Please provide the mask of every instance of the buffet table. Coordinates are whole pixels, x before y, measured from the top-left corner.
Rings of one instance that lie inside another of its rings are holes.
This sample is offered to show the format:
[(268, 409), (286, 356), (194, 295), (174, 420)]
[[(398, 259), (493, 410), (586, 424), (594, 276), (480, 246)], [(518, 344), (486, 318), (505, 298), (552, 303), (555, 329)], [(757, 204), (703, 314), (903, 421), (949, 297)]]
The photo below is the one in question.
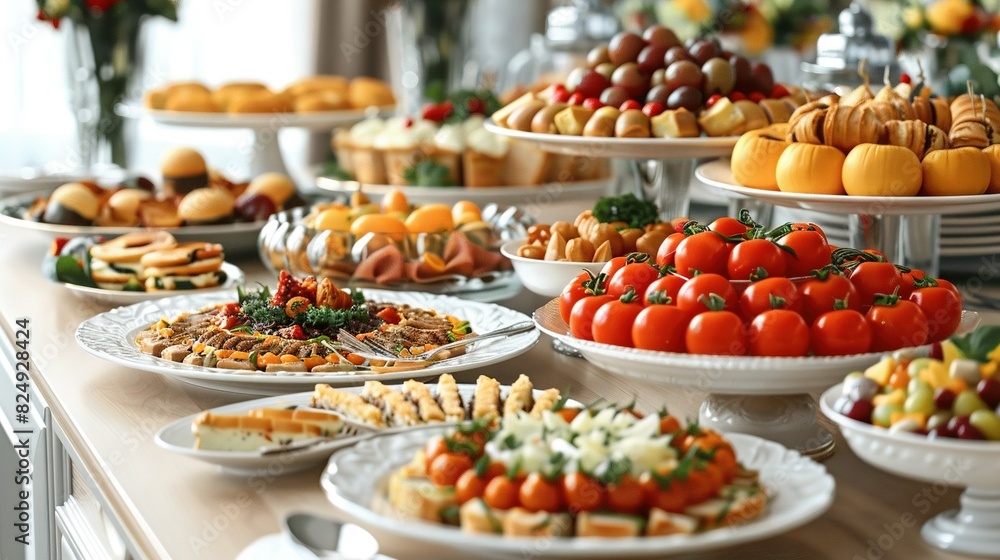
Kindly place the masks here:
[[(0, 231), (0, 262), (4, 263), (4, 296), (0, 299), (4, 336), (13, 345), (18, 318), (29, 318), (31, 335), (31, 395), (41, 425), (32, 436), (35, 457), (30, 528), (35, 555), (41, 558), (234, 558), (255, 539), (279, 531), (282, 517), (291, 511), (306, 511), (332, 517), (337, 515), (318, 484), (321, 468), (283, 476), (281, 462), (253, 477), (226, 475), (213, 466), (172, 454), (156, 446), (152, 437), (162, 425), (201, 410), (248, 398), (240, 395), (216, 392), (102, 362), (82, 351), (72, 337), (78, 323), (108, 307), (76, 298), (57, 284), (42, 279), (38, 269), (49, 240), (4, 226)], [(732, 549), (690, 556), (694, 558), (961, 558), (926, 545), (918, 533), (923, 521), (944, 509), (956, 507), (959, 491), (898, 478), (863, 464), (839, 438), (835, 455), (824, 462), (839, 484), (833, 509), (814, 522), (785, 535)], [(702, 395), (629, 381), (605, 373), (588, 363), (553, 352), (547, 336), (526, 354), (496, 366), (457, 375), (458, 381), (471, 381), (485, 372), (508, 384), (520, 373), (530, 373), (537, 386), (571, 388), (573, 397), (585, 403), (599, 397), (623, 403), (636, 398), (639, 410), (652, 411), (665, 405), (677, 415), (695, 417)], [(429, 548), (418, 549), (378, 534), (382, 553), (399, 558), (444, 558), (450, 553)], [(17, 558), (24, 554), (21, 544), (11, 541), (7, 519), (12, 510), (4, 490), (0, 556)], [(253, 255), (237, 260), (251, 282), (272, 283), (272, 277)], [(529, 314), (546, 300), (526, 292), (504, 304)], [(3, 486), (8, 487), (14, 474), (0, 448)], [(0, 390), (5, 412), (14, 406), (12, 393)], [(985, 313), (983, 322), (1000, 324), (1000, 313)], [(8, 411), (5, 430), (19, 429)]]

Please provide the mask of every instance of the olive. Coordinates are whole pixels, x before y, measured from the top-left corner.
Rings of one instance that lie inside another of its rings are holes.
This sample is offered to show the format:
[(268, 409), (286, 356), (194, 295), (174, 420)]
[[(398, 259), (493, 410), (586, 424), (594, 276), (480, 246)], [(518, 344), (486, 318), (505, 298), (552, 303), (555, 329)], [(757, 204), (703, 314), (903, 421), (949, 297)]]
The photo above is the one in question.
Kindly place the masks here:
[(753, 63), (752, 70), (752, 74), (755, 85), (754, 91), (758, 91), (766, 95), (769, 95), (775, 84), (772, 72), (769, 66), (762, 62)]
[(616, 65), (610, 62), (606, 62), (598, 65), (593, 70), (610, 80), (611, 76), (616, 68)]
[(634, 62), (640, 52), (646, 45), (645, 41), (638, 35), (628, 32), (621, 32), (613, 36), (608, 46), (609, 57), (611, 62), (619, 65), (628, 62)]
[(670, 29), (666, 27), (658, 25), (654, 25), (647, 28), (644, 32), (642, 37), (648, 44), (661, 46), (665, 49), (680, 45), (680, 41), (674, 32)]
[(668, 67), (675, 62), (683, 60), (694, 61), (686, 49), (680, 46), (676, 46), (668, 49), (664, 57), (664, 67)]
[(641, 71), (649, 75), (657, 69), (663, 68), (664, 64), (664, 58), (667, 48), (661, 45), (648, 45), (641, 50), (637, 58), (638, 65)]
[(607, 45), (599, 45), (590, 50), (586, 58), (588, 67), (593, 68), (602, 63), (610, 62), (610, 59)]
[(706, 97), (716, 94), (727, 95), (733, 88), (735, 80), (735, 72), (729, 62), (721, 58), (713, 58), (704, 63), (701, 69), (704, 76), (703, 91)]
[(746, 93), (753, 91), (753, 87), (754, 81), (752, 73), (751, 65), (748, 59), (739, 55), (734, 55), (728, 58), (728, 62), (732, 67), (735, 73), (734, 90)]
[(620, 86), (612, 86), (605, 89), (600, 95), (600, 101), (608, 106), (619, 108), (623, 103), (631, 98), (626, 89)]
[(623, 87), (632, 99), (637, 99), (644, 95), (648, 87), (648, 79), (640, 71), (637, 64), (633, 62), (629, 62), (621, 65), (612, 73), (611, 84)]
[(672, 64), (666, 69), (664, 77), (664, 83), (669, 89), (674, 90), (682, 86), (686, 86), (698, 88), (702, 87), (703, 77), (701, 69), (694, 62), (683, 60)]
[(603, 90), (611, 84), (608, 78), (595, 70), (586, 70), (581, 78), (580, 82), (576, 87), (575, 92), (581, 93), (585, 98), (598, 97)]
[(663, 84), (665, 81), (665, 72), (666, 72), (664, 68), (659, 68), (652, 73), (650, 77), (650, 86), (653, 87)]
[(646, 103), (655, 101), (666, 107), (669, 105), (668, 101), (671, 91), (666, 85), (657, 85), (650, 89), (646, 96)]
[(694, 61), (701, 65), (708, 61), (709, 59), (719, 57), (721, 54), (721, 49), (718, 44), (710, 40), (704, 39), (698, 41), (690, 47), (689, 52)]
[(673, 110), (684, 108), (692, 112), (696, 112), (702, 107), (703, 96), (701, 90), (695, 87), (687, 86), (681, 86), (671, 92), (668, 98), (667, 108)]

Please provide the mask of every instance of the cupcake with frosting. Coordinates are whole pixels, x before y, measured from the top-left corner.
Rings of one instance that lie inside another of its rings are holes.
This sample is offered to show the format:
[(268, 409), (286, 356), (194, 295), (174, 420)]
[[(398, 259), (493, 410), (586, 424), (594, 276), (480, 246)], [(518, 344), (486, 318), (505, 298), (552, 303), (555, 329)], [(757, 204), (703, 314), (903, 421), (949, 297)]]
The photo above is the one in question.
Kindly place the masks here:
[(504, 184), (504, 165), (510, 149), (509, 140), (505, 137), (499, 136), (488, 131), (482, 126), (482, 121), (471, 118), (464, 123), (466, 130), (466, 143), (462, 158), (463, 176), (465, 186), (470, 188), (499, 186)]
[(442, 124), (441, 126), (427, 144), (425, 148), (426, 155), (429, 159), (449, 170), (447, 176), (452, 184), (461, 184), (461, 166), (462, 156), (466, 146), (465, 127), (460, 123)]
[(362, 121), (352, 126), (343, 148), (345, 157), (341, 160), (338, 152), (338, 158), (344, 168), (344, 161), (348, 161), (349, 172), (353, 173), (357, 181), (364, 183), (377, 184), (385, 184), (387, 180), (386, 170), (382, 153), (376, 145), (376, 140), (380, 138), (387, 126), (386, 122), (379, 118), (373, 117)]
[(386, 178), (389, 184), (397, 186), (404, 186), (408, 184), (405, 178), (405, 171), (412, 167), (424, 157), (423, 149), (437, 131), (435, 123), (422, 119), (411, 119), (407, 117), (394, 117), (387, 120), (381, 133), (375, 138), (374, 147), (382, 152)]

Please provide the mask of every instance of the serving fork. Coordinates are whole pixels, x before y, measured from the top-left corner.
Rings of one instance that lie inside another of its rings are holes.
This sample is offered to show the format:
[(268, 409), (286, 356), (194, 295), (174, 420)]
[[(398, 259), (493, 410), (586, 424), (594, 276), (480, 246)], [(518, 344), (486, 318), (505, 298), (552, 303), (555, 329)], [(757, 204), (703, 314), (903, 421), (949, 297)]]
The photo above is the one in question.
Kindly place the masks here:
[(399, 356), (373, 342), (365, 340), (360, 340), (354, 335), (343, 329), (339, 330), (338, 341), (353, 353), (370, 360), (381, 360), (397, 362), (420, 362), (433, 361), (435, 357), (442, 353), (471, 344), (490, 339), (511, 336), (531, 331), (536, 327), (532, 321), (523, 321), (499, 329), (461, 339), (424, 352), (405, 357)]

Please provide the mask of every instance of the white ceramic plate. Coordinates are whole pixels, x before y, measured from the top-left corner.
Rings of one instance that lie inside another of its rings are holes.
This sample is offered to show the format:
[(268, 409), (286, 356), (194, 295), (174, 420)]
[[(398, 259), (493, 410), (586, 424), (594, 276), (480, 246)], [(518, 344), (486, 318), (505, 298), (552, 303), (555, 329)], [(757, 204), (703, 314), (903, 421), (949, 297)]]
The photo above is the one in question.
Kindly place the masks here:
[(145, 291), (130, 291), (96, 288), (66, 283), (61, 284), (76, 296), (85, 299), (91, 299), (106, 304), (118, 306), (126, 305), (168, 297), (196, 293), (200, 294), (223, 290), (229, 290), (243, 284), (245, 276), (240, 268), (225, 261), (222, 265), (222, 271), (226, 273), (226, 281), (218, 286), (194, 290), (168, 290), (151, 292)]
[(119, 113), (129, 118), (149, 117), (158, 124), (177, 126), (217, 128), (242, 128), (261, 129), (284, 128), (304, 128), (312, 130), (328, 130), (332, 128), (356, 123), (370, 115), (388, 114), (395, 110), (395, 106), (380, 107), (368, 109), (314, 112), (310, 113), (247, 113), (243, 114), (227, 113), (214, 113), (156, 110), (133, 106), (118, 106)]
[(491, 203), (503, 205), (517, 205), (527, 208), (535, 206), (574, 201), (586, 201), (585, 207), (590, 207), (597, 198), (608, 195), (612, 182), (611, 178), (563, 183), (552, 182), (536, 185), (468, 188), (464, 187), (424, 187), (363, 184), (356, 181), (345, 181), (323, 176), (316, 176), (316, 185), (321, 190), (338, 193), (353, 193), (363, 186), (365, 194), (375, 197), (381, 197), (391, 190), (400, 189), (411, 203), (453, 203), (459, 200), (471, 201), (482, 207)]
[[(317, 382), (337, 386), (357, 385), (369, 380), (389, 381), (428, 377), (491, 365), (511, 358), (527, 351), (538, 341), (539, 333), (535, 330), (510, 337), (490, 340), (472, 348), (467, 354), (435, 363), (425, 369), (378, 374), (366, 371), (329, 373), (268, 373), (200, 367), (171, 361), (140, 352), (134, 341), (137, 334), (162, 318), (170, 319), (184, 312), (192, 312), (211, 305), (235, 301), (237, 295), (232, 291), (180, 296), (140, 303), (107, 311), (81, 323), (76, 332), (76, 340), (87, 352), (115, 364), (172, 377), (188, 383), (213, 389), (252, 395), (276, 395), (311, 390)], [(453, 315), (467, 319), (476, 332), (486, 332), (531, 319), (523, 314), (497, 305), (467, 301), (459, 298), (415, 292), (393, 292), (381, 290), (363, 290), (369, 300), (406, 304)]]
[(485, 128), (495, 134), (532, 142), (544, 150), (564, 154), (605, 158), (646, 159), (680, 159), (730, 156), (739, 136), (684, 138), (609, 138), (536, 133), (513, 130), (498, 126), (490, 120), (486, 120)]
[(392, 512), (385, 497), (387, 477), (395, 470), (407, 463), (429, 438), (445, 431), (438, 429), (381, 436), (369, 439), (335, 454), (320, 480), (331, 502), (355, 522), (370, 530), (384, 531), (407, 540), (429, 542), (493, 558), (524, 558), (539, 554), (549, 557), (598, 558), (648, 557), (716, 549), (779, 535), (811, 521), (830, 508), (836, 484), (823, 466), (776, 443), (747, 435), (729, 433), (726, 437), (733, 443), (738, 459), (748, 468), (760, 471), (761, 480), (769, 494), (768, 512), (762, 517), (743, 525), (698, 534), (622, 539), (606, 538), (517, 538), (463, 533), (460, 529), (419, 520)]
[[(114, 237), (145, 228), (133, 227), (80, 226), (44, 223), (23, 219), (23, 214), (37, 197), (44, 194), (34, 193), (18, 195), (0, 199), (0, 222), (29, 231), (39, 232), (52, 238), (57, 237), (97, 236)], [(222, 244), (229, 255), (251, 253), (256, 251), (256, 239), (266, 220), (256, 222), (215, 225), (185, 226), (177, 228), (159, 228), (170, 232), (179, 242), (196, 241), (208, 241)]]
[[(195, 449), (195, 438), (191, 427), (199, 412), (166, 425), (156, 433), (155, 442), (161, 447), (170, 451), (222, 467), (224, 471), (240, 474), (252, 474), (273, 466), (281, 466), (281, 474), (299, 471), (327, 460), (334, 451), (380, 433), (394, 433), (419, 429), (426, 429), (428, 425), (379, 429), (374, 427), (347, 430), (337, 437), (303, 449), (281, 454), (264, 455), (254, 452), (220, 451)], [(210, 411), (214, 414), (243, 414), (253, 409), (266, 408), (309, 407), (313, 391), (252, 400), (216, 408)], [(457, 384), (464, 403), (470, 403), (476, 390), (476, 384)], [(353, 393), (360, 393), (363, 387), (346, 387), (341, 389)], [(510, 386), (502, 385), (500, 397), (505, 398), (510, 390)], [(390, 389), (398, 391), (402, 387), (398, 385), (388, 385)], [(432, 382), (429, 389), (436, 395), (436, 388)], [(579, 406), (577, 401), (569, 399), (568, 404)], [(541, 396), (542, 391), (535, 389), (535, 397)]]
[[(261, 537), (252, 542), (237, 556), (235, 560), (316, 560), (316, 555), (294, 542), (284, 533), (277, 533)], [(392, 558), (381, 554), (377, 554), (369, 560), (393, 560)]]
[(7, 195), (26, 192), (53, 190), (63, 184), (83, 180), (92, 180), (93, 177), (80, 174), (56, 173), (47, 173), (40, 169), (30, 168), (20, 169), (0, 169), (0, 194)]
[[(716, 394), (765, 395), (780, 395), (819, 392), (841, 379), (849, 372), (865, 368), (877, 362), (883, 354), (879, 352), (833, 357), (772, 357), (716, 356), (643, 350), (581, 340), (568, 334), (568, 328), (558, 313), (558, 300), (553, 300), (534, 312), (534, 320), (542, 331), (581, 352), (585, 359), (610, 372), (647, 381), (695, 388)], [(963, 311), (962, 321), (957, 332), (968, 332), (978, 325), (980, 318), (977, 312)]]
[(587, 263), (583, 262), (548, 261), (521, 257), (517, 256), (517, 249), (525, 243), (524, 239), (508, 241), (501, 248), (501, 253), (511, 261), (515, 272), (523, 285), (532, 292), (547, 297), (555, 297), (559, 295), (568, 283), (585, 269), (589, 270), (596, 274), (605, 266), (606, 262)]
[(698, 179), (707, 184), (734, 195), (759, 199), (776, 205), (837, 213), (858, 214), (904, 215), (909, 214), (959, 214), (971, 211), (981, 212), (985, 209), (1000, 209), (1000, 194), (992, 194), (961, 196), (932, 196), (886, 197), (806, 194), (763, 190), (741, 186), (732, 178), (729, 159), (720, 159), (700, 165), (695, 172)]

